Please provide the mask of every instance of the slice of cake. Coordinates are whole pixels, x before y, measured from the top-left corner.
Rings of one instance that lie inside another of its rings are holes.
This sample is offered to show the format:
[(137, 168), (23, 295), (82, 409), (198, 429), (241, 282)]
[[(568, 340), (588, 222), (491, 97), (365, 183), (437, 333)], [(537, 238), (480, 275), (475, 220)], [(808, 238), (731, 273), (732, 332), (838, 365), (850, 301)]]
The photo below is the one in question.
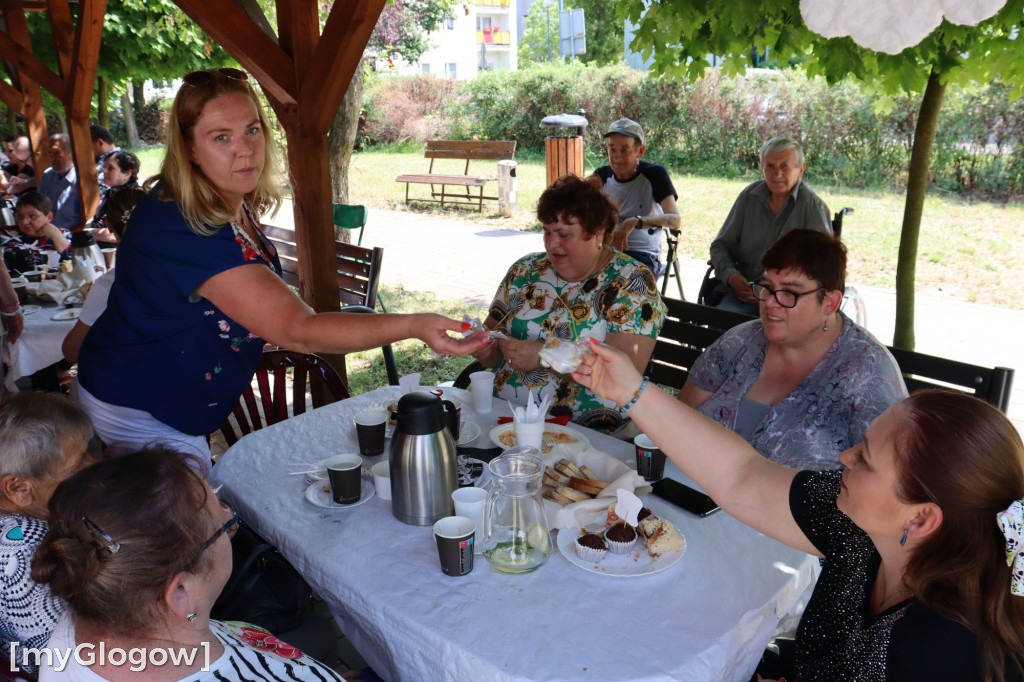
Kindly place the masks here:
[(657, 557), (676, 549), (680, 548), (683, 544), (683, 538), (670, 522), (663, 520), (659, 520), (659, 524), (656, 530), (648, 536), (645, 542), (645, 546), (649, 554), (653, 557)]

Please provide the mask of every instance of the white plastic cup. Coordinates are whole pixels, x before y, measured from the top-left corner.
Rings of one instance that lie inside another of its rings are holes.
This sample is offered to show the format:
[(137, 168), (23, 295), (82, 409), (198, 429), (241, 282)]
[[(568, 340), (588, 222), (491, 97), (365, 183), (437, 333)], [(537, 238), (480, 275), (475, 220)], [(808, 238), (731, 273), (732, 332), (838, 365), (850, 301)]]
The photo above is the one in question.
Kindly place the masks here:
[(374, 464), (371, 468), (376, 493), (382, 500), (392, 500), (390, 469), (390, 461), (382, 461)]
[(493, 396), (495, 375), (491, 372), (487, 371), (481, 371), (470, 374), (471, 388), (474, 410), (479, 414), (487, 414), (491, 412)]
[(477, 539), (474, 550), (474, 554), (481, 554), (483, 550), (482, 541), (484, 518), (483, 520), (485, 502), (488, 496), (487, 491), (481, 488), (471, 486), (456, 489), (451, 496), (454, 503), (456, 515), (474, 520), (477, 531)]
[(530, 447), (535, 448), (539, 453), (542, 449), (542, 442), (545, 425), (544, 421), (529, 423), (514, 421), (513, 427), (516, 438), (516, 447)]

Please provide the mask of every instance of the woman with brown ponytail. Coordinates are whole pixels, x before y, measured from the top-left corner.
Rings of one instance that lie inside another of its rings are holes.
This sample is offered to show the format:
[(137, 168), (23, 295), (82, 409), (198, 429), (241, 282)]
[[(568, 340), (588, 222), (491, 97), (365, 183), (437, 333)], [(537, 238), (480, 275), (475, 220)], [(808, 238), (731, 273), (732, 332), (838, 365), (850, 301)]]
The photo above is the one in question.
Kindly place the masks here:
[[(57, 664), (42, 667), (40, 682), (59, 679), (72, 681), (121, 680), (171, 681), (298, 680), (340, 681), (338, 674), (258, 627), (210, 620), (210, 610), (232, 571), (231, 548), (228, 535), (239, 519), (223, 507), (198, 473), (190, 467), (188, 456), (166, 450), (152, 449), (103, 461), (75, 475), (57, 488), (50, 502), (51, 527), (37, 551), (31, 574), (36, 581), (49, 584), (53, 594), (64, 599), (70, 608), (57, 624), (47, 647), (63, 653), (76, 648), (91, 655), (72, 656), (61, 670)], [(114, 653), (115, 648), (127, 653), (124, 657)], [(107, 655), (99, 657), (101, 643)]]
[(743, 439), (642, 380), (629, 359), (610, 347), (594, 343), (592, 356), (573, 373), (573, 379), (589, 387), (601, 387), (666, 454), (734, 517), (787, 545), (824, 558), (822, 572), (798, 628), (792, 669), (764, 674), (796, 680), (1009, 682), (1024, 679), (1024, 505), (1024, 445), (1014, 426), (994, 407), (971, 396), (947, 391), (918, 391), (889, 409), (867, 426), (863, 442), (841, 453), (842, 470), (814, 472), (790, 469), (758, 455)]

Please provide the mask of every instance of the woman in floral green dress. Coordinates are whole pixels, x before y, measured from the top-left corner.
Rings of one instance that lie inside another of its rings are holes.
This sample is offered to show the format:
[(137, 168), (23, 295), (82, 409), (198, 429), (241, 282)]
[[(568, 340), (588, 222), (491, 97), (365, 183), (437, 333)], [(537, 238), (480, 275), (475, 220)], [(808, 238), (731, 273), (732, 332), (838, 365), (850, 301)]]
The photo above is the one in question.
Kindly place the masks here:
[(527, 255), (512, 264), (496, 292), (484, 326), (502, 331), (510, 337), (480, 350), (474, 355), (486, 366), (495, 368), (497, 395), (515, 403), (524, 404), (529, 390), (553, 384), (556, 390), (552, 415), (568, 415), (578, 424), (608, 432), (620, 427), (623, 420), (612, 402), (575, 383), (569, 375), (561, 375), (540, 365), (539, 351), (550, 338), (572, 341), (590, 336), (625, 352), (639, 371), (645, 370), (664, 320), (664, 306), (657, 291), (654, 276), (646, 266), (610, 246), (607, 241), (617, 223), (618, 209), (597, 187), (574, 176), (564, 176), (544, 192), (538, 201), (537, 216), (543, 225), (545, 252)]

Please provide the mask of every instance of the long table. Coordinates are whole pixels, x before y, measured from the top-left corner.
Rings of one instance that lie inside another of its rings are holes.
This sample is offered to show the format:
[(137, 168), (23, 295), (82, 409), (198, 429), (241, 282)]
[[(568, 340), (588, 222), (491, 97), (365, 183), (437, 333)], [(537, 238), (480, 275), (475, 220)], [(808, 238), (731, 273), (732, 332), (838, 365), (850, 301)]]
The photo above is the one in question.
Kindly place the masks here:
[[(659, 573), (630, 578), (593, 574), (569, 563), (553, 545), (550, 561), (533, 573), (513, 576), (496, 571), (478, 554), (473, 572), (457, 579), (441, 573), (431, 528), (408, 526), (393, 518), (389, 502), (376, 497), (352, 509), (325, 510), (304, 500), (302, 477), (286, 474), (332, 454), (357, 451), (352, 416), (369, 405), (398, 398), (398, 387), (387, 387), (309, 412), (246, 436), (227, 451), (214, 467), (213, 476), (241, 516), (288, 558), (329, 605), (336, 622), (367, 662), (386, 680), (730, 680), (746, 682), (779, 620), (793, 610), (816, 577), (817, 560), (771, 540), (720, 511), (702, 520), (649, 495), (644, 502), (658, 514), (674, 522), (686, 538), (686, 552), (678, 563)], [(633, 445), (581, 428), (594, 447), (633, 465)], [(478, 416), (467, 401), (462, 417), (481, 426), (480, 447), (484, 447), (496, 415)], [(669, 462), (665, 475), (689, 480)]]
[(66, 309), (55, 304), (45, 304), (37, 311), (24, 317), (24, 329), (18, 341), (12, 344), (4, 342), (10, 363), (10, 369), (4, 381), (6, 388), (11, 391), (18, 391), (15, 383), (19, 378), (30, 375), (63, 359), (62, 343), (65, 337), (75, 324), (75, 320), (57, 321), (51, 319), (52, 315)]

